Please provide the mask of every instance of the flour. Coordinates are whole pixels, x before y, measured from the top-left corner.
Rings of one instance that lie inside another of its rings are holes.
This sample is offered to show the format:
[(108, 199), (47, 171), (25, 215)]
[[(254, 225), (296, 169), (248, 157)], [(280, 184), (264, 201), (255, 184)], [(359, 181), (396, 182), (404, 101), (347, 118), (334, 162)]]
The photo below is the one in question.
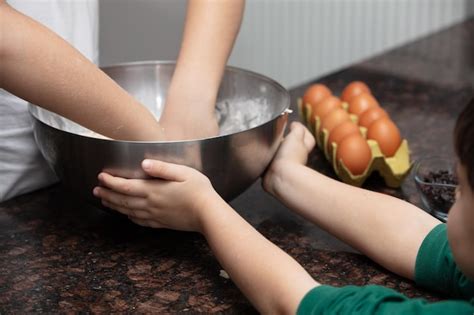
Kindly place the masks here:
[(274, 111), (266, 99), (249, 99), (251, 100), (236, 101), (231, 104), (227, 101), (224, 101), (217, 104), (216, 109), (216, 114), (218, 122), (220, 128), (219, 135), (226, 135), (246, 130), (256, 127), (269, 121), (274, 117)]

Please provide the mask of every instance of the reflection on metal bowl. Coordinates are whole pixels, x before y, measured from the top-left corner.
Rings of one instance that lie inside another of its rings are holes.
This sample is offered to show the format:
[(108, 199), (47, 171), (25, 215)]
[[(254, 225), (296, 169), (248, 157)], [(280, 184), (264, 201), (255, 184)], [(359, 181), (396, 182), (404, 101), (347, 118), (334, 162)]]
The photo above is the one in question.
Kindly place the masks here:
[[(69, 190), (100, 206), (99, 202), (92, 194), (92, 189), (98, 184), (97, 175), (102, 171), (127, 178), (147, 178), (140, 165), (144, 158), (151, 158), (186, 165), (197, 169), (208, 176), (217, 192), (226, 200), (232, 199), (244, 191), (262, 174), (274, 155), (282, 137), (286, 125), (290, 100), (288, 92), (276, 82), (259, 74), (227, 66), (219, 92), (216, 112), (221, 130), (220, 135), (212, 138), (186, 141), (160, 142), (120, 141), (96, 137), (93, 132), (66, 119), (41, 108), (31, 105), (29, 110), (35, 119), (34, 129), (36, 141), (42, 153), (65, 187)], [(170, 62), (151, 61), (122, 64), (101, 68), (115, 81), (148, 108), (158, 119), (164, 104), (166, 94), (175, 65)]]

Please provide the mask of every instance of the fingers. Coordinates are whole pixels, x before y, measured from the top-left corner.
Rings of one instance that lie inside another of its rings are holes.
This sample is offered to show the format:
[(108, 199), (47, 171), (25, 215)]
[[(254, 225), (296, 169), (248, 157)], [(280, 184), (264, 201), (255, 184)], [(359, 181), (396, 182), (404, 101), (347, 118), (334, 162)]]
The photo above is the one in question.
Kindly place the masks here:
[(148, 220), (144, 219), (140, 219), (135, 217), (129, 217), (130, 220), (136, 224), (141, 226), (155, 228), (163, 228), (164, 226), (155, 221)]
[(146, 209), (147, 203), (146, 199), (139, 197), (130, 196), (126, 195), (101, 187), (95, 187), (93, 191), (94, 195), (100, 198), (104, 201), (110, 204), (116, 205), (118, 207), (122, 207), (130, 209)]
[(186, 180), (188, 168), (184, 166), (150, 159), (147, 159), (142, 162), (142, 167), (145, 172), (151, 176), (160, 178), (165, 180), (182, 182)]
[(150, 214), (146, 211), (129, 209), (115, 205), (109, 203), (105, 201), (103, 201), (104, 206), (108, 207), (117, 211), (125, 215), (133, 222), (138, 225), (146, 227), (159, 228), (164, 227), (157, 222), (152, 220)]
[(147, 197), (147, 191), (144, 184), (143, 185), (143, 180), (131, 179), (127, 179), (119, 177), (116, 177), (106, 173), (100, 173), (98, 177), (100, 183), (111, 190), (112, 190), (125, 195), (139, 197)]
[(293, 122), (290, 127), (290, 134), (287, 136), (292, 136), (293, 138), (298, 140), (302, 142), (309, 153), (314, 147), (315, 145), (315, 139), (314, 137), (306, 127), (302, 124), (298, 122)]
[(300, 124), (296, 122), (293, 122), (290, 126), (290, 131), (286, 136), (284, 139), (284, 142), (293, 144), (298, 143), (302, 143), (304, 142), (305, 134), (305, 127), (304, 127)]
[(305, 134), (305, 127), (300, 123), (296, 122), (292, 122), (291, 126), (290, 127), (290, 132), (287, 137), (291, 137), (297, 139), (301, 141), (303, 141)]
[(123, 214), (130, 218), (138, 219), (143, 220), (148, 220), (152, 218), (151, 214), (147, 211), (143, 210), (139, 210), (130, 208), (126, 208), (103, 200), (102, 203), (104, 206), (114, 210)]

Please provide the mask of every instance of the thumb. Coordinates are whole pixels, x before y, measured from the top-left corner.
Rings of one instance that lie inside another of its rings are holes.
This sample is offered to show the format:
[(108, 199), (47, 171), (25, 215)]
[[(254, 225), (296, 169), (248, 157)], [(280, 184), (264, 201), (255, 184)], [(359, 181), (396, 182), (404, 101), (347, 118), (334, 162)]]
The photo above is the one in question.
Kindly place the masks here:
[(142, 163), (142, 168), (148, 175), (162, 179), (172, 181), (176, 181), (180, 182), (186, 180), (186, 167), (181, 165), (169, 163), (161, 161), (149, 159), (145, 159)]
[(297, 122), (293, 122), (290, 127), (290, 131), (286, 137), (292, 139), (292, 138), (297, 139), (300, 141), (303, 141), (305, 136), (305, 127), (301, 124)]
[(303, 143), (308, 152), (312, 150), (315, 145), (315, 138), (305, 126), (299, 122), (293, 122), (290, 128), (290, 133), (286, 136), (288, 137), (296, 139)]

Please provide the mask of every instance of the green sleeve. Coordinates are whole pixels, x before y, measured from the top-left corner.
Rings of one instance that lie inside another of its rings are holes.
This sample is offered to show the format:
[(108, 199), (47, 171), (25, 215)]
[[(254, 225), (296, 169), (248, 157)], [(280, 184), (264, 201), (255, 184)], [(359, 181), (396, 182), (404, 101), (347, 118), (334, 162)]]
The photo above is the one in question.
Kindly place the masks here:
[(374, 285), (370, 285), (361, 287), (355, 286), (348, 286), (339, 288), (322, 285), (311, 290), (305, 295), (298, 308), (297, 315), (310, 314), (338, 314), (342, 315), (347, 314), (362, 314), (366, 315), (373, 314), (404, 314), (417, 315), (421, 314), (432, 315), (446, 315), (450, 314), (463, 315), (474, 315), (474, 306), (467, 301), (459, 300), (454, 300), (430, 303), (422, 299), (410, 299), (403, 295), (385, 287)]
[(300, 303), (297, 312), (299, 314), (435, 314), (445, 315), (452, 314), (474, 314), (474, 283), (465, 277), (455, 264), (447, 237), (446, 224), (439, 224), (428, 234), (420, 247), (417, 257), (415, 269), (415, 280), (418, 284), (428, 288), (442, 291), (463, 300), (452, 300), (430, 303), (423, 299), (410, 299), (403, 295), (385, 287), (370, 285), (361, 287), (353, 286), (348, 286), (340, 288), (325, 285), (317, 287), (308, 292)]
[(458, 268), (455, 262), (448, 242), (446, 224), (439, 224), (428, 234), (420, 247), (417, 257), (415, 269), (415, 282), (419, 285), (430, 289), (439, 291), (456, 298), (470, 299), (474, 298), (474, 282), (470, 281)]

